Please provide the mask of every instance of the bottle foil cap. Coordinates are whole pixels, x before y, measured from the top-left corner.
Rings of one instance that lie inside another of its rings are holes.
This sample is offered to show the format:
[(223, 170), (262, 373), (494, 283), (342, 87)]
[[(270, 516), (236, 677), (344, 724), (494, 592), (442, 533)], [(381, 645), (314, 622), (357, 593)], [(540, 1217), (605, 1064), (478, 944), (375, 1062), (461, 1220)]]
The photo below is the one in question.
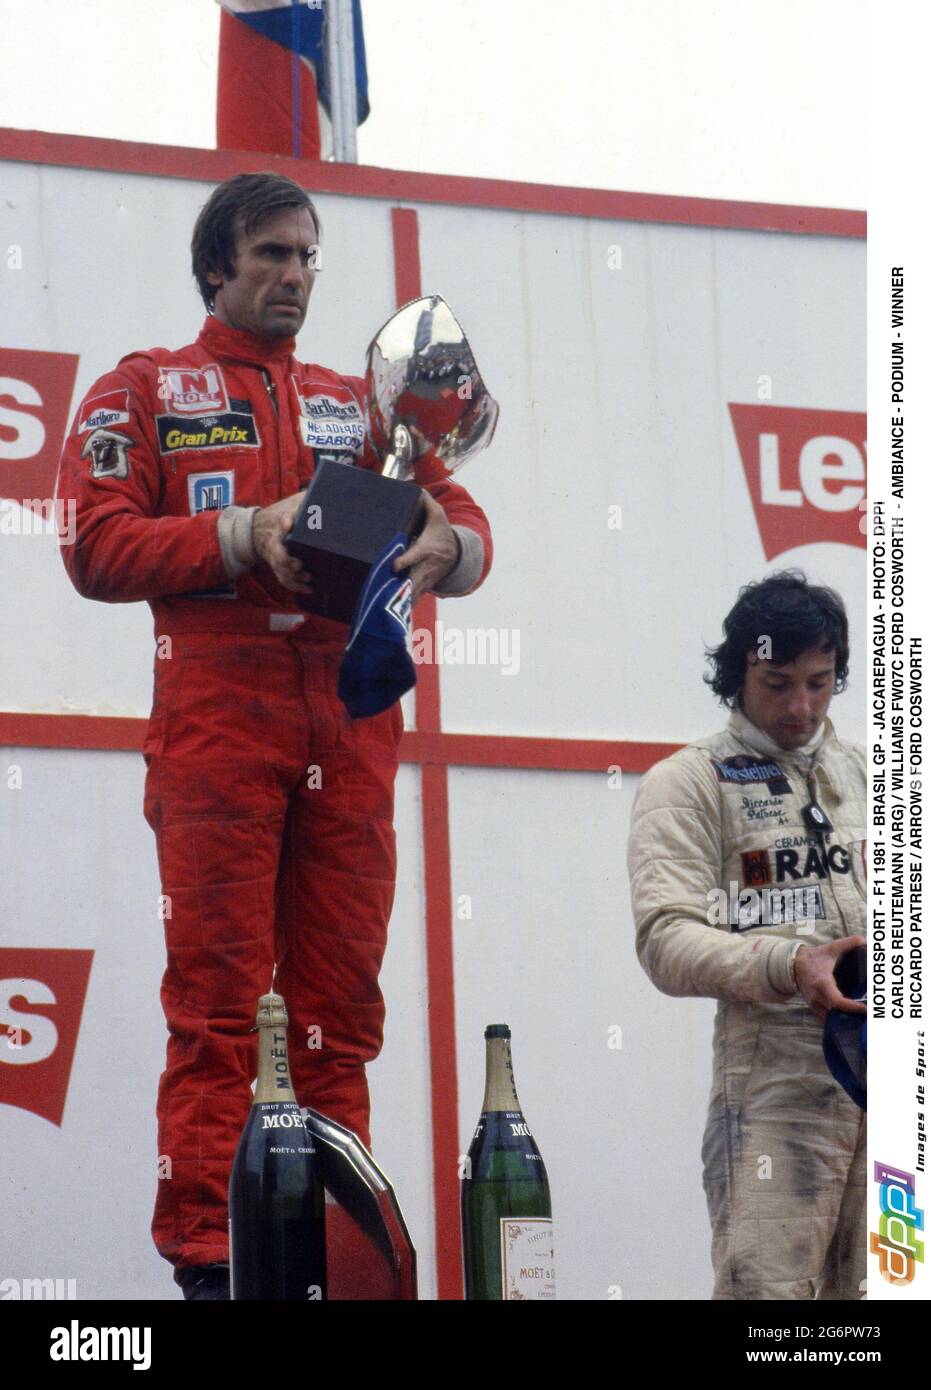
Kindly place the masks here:
[(501, 1038), (510, 1039), (511, 1033), (509, 1025), (503, 1024), (494, 1024), (486, 1026), (484, 1035), (485, 1039)]
[(256, 1022), (256, 1027), (286, 1027), (288, 1022), (287, 1010), (284, 999), (279, 993), (269, 993), (259, 997)]

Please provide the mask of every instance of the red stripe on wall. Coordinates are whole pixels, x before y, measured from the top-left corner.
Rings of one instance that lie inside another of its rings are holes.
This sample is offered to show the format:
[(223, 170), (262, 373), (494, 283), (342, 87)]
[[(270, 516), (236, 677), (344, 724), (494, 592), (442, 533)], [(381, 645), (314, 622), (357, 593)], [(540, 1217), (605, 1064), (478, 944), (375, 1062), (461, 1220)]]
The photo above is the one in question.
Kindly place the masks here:
[[(417, 691), (418, 723), (425, 726), (404, 733), (401, 746), (401, 761), (410, 764), (605, 773), (615, 766), (628, 773), (641, 773), (682, 747), (681, 743), (532, 738), (512, 736), (443, 733), (438, 730), (438, 695), (427, 697), (428, 684), (422, 667)], [(134, 718), (0, 712), (0, 746), (141, 752), (147, 720)]]
[[(452, 905), (447, 771), (445, 765), (424, 765), (421, 773), (428, 1015), (432, 1127), (437, 1290), (440, 1300), (462, 1299), (461, 1246), (459, 1219), (458, 1135), (459, 1131), (452, 920)], [(418, 215), (414, 209), (394, 208), (391, 215), (397, 306), (421, 296)], [(441, 728), (439, 667), (432, 664), (420, 667), (414, 696), (417, 729), (435, 735)], [(417, 621), (432, 630), (436, 619), (436, 599), (428, 594), (417, 604)]]
[(236, 173), (273, 169), (284, 173), (312, 191), (424, 203), (436, 203), (609, 219), (860, 238), (866, 236), (866, 214), (862, 211), (545, 185), (525, 182), (420, 173), (327, 162), (323, 163), (236, 151), (210, 150), (104, 139), (47, 132), (0, 128), (0, 159), (184, 179), (216, 183)]

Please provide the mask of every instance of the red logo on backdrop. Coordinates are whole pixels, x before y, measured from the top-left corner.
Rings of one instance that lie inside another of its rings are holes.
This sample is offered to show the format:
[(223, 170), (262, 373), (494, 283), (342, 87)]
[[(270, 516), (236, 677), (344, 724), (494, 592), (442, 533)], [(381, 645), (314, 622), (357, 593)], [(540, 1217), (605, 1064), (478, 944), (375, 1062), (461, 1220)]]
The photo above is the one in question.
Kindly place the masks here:
[(865, 511), (866, 483), (866, 414), (761, 405), (728, 404), (766, 559), (800, 546), (824, 541), (866, 547)]
[(91, 950), (0, 948), (0, 1103), (26, 1109), (56, 1124), (61, 1123), (93, 955)]
[(73, 354), (19, 350), (0, 347), (0, 497), (21, 503), (28, 499), (48, 499), (53, 497), (60, 451), (64, 440), (79, 358)]

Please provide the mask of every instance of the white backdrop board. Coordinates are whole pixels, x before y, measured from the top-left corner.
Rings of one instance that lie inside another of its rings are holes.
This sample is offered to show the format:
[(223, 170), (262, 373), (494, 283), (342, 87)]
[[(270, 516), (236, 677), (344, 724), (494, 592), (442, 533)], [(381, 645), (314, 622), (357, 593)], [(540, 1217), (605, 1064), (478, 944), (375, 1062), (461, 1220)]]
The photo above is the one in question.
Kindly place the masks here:
[[(859, 494), (864, 488), (864, 245), (854, 237), (783, 234), (406, 199), (418, 214), (422, 290), (444, 294), (462, 320), (502, 416), (494, 445), (460, 476), (491, 517), (497, 560), (478, 594), (438, 605), (445, 628), (482, 630), (486, 660), (440, 667), (443, 732), (627, 743), (683, 742), (724, 722), (702, 682), (703, 654), (742, 583), (789, 564), (841, 589), (852, 617), (851, 689), (834, 707), (842, 734), (863, 737), (864, 603)], [(710, 1072), (710, 1003), (660, 997), (635, 959), (623, 856), (636, 774), (510, 768), (503, 765), (449, 770), (452, 903), (469, 905), (453, 923), (460, 1152), (467, 1146), (481, 1103), (484, 1025), (511, 1023), (519, 1093), (547, 1164), (554, 1198), (561, 1298), (707, 1298), (711, 1274), (698, 1153)], [(139, 754), (19, 745), (0, 746), (0, 823), (5, 869), (0, 961), (28, 950), (94, 952), (60, 1125), (18, 1103), (1, 1103), (0, 1277), (76, 1279), (78, 1297), (168, 1298), (177, 1293), (147, 1234), (155, 1177), (154, 1097), (165, 1045), (158, 996), (162, 949), (154, 843), (141, 814), (143, 767)], [(16, 470), (58, 451), (64, 426), (48, 394), (66, 394), (68, 419), (90, 382), (130, 349), (191, 342), (203, 318), (189, 270), (190, 227), (211, 186), (197, 179), (0, 161), (0, 249), (20, 247), (4, 275), (0, 346), (0, 496), (16, 496)], [(87, 603), (70, 590), (52, 535), (29, 533), (22, 510), (6, 504), (0, 544), (0, 706), (8, 728), (37, 713), (145, 717), (151, 692), (152, 625), (147, 606)], [(420, 772), (405, 765), (398, 779), (399, 884), (382, 984), (389, 1008), (385, 1050), (371, 1069), (374, 1148), (394, 1182), (419, 1251), (422, 1298), (437, 1294)], [(345, 372), (361, 373), (367, 341), (396, 305), (390, 198), (350, 192), (314, 195), (324, 222), (324, 263), (297, 353)], [(11, 1063), (3, 1039), (16, 1010), (0, 990), (0, 1075), (28, 1075), (28, 1051)], [(730, 406), (746, 407), (750, 445), (742, 456)]]

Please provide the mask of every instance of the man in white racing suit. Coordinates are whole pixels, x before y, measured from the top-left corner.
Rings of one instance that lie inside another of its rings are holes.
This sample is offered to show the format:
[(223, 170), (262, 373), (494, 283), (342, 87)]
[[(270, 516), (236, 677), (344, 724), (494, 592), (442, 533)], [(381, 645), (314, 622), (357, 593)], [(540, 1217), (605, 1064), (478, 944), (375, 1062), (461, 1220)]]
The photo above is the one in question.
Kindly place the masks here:
[(833, 695), (846, 685), (849, 648), (845, 607), (832, 590), (811, 586), (799, 572), (787, 572), (746, 587), (724, 623), (725, 641), (709, 655), (714, 673), (706, 680), (732, 713), (725, 731), (696, 741), (653, 767), (641, 780), (632, 814), (628, 859), (639, 960), (655, 985), (669, 995), (717, 998), (712, 1091), (703, 1145), (704, 1183), (712, 1225), (716, 1299), (859, 1299), (866, 1286), (866, 1118), (829, 1074), (822, 1053), (822, 1024), (829, 1008), (863, 1013), (865, 1006), (843, 998), (832, 975), (839, 956), (865, 943), (865, 898), (851, 863), (866, 838), (865, 757), (862, 747), (838, 738), (826, 714)]

